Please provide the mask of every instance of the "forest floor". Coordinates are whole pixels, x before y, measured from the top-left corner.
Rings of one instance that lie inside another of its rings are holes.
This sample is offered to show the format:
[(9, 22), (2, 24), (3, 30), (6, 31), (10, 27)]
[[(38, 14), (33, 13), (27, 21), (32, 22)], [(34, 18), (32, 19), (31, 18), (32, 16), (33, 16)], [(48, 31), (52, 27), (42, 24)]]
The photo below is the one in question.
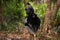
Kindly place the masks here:
[[(33, 35), (29, 35), (31, 34), (27, 31), (29, 30), (24, 29), (22, 34), (16, 33), (10, 33), (0, 32), (0, 40), (34, 40), (34, 39)], [(42, 36), (38, 33), (39, 34), (36, 38), (36, 40), (55, 40), (60, 40), (60, 39), (56, 38), (58, 39), (55, 38), (57, 37), (51, 36), (54, 38), (50, 38)]]

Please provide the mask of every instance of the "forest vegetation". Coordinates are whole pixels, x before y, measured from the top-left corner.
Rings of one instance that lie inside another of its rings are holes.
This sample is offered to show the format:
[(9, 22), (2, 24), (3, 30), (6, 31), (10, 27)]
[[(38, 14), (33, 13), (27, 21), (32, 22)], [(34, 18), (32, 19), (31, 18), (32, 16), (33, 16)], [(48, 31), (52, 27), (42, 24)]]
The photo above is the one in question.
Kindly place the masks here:
[(37, 31), (37, 35), (36, 40), (60, 40), (60, 0), (0, 0), (0, 40), (34, 40), (33, 37), (33, 35), (30, 35), (29, 31), (26, 29), (25, 29), (24, 25), (25, 27), (24, 22), (25, 24), (25, 17), (27, 16), (25, 8), (27, 8), (27, 7), (26, 3), (29, 2), (33, 8), (34, 10), (34, 12), (38, 17), (41, 21), (39, 30)]

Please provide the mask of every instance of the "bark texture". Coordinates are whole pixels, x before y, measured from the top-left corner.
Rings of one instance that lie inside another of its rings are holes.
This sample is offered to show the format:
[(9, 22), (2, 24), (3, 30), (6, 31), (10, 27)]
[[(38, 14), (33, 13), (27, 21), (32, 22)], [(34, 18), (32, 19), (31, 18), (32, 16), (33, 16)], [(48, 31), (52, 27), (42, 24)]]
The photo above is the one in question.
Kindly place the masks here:
[(54, 24), (57, 12), (58, 9), (60, 5), (60, 0), (57, 0), (54, 4), (53, 9), (51, 9), (51, 6), (52, 0), (47, 0), (47, 8), (45, 17), (44, 24), (43, 32), (44, 34), (51, 33), (51, 30)]
[(2, 17), (3, 17), (2, 10), (2, 4), (0, 0), (0, 24), (4, 23), (3, 22)]

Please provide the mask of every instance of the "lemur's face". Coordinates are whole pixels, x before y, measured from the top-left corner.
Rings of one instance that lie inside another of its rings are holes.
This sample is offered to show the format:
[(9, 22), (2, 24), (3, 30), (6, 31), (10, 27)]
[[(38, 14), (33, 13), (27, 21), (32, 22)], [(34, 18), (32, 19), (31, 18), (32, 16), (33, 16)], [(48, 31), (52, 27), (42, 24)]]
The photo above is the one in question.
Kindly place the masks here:
[(29, 6), (26, 10), (27, 15), (32, 15), (33, 13), (33, 12)]
[(27, 15), (31, 15), (31, 10), (30, 9), (26, 9), (26, 13)]

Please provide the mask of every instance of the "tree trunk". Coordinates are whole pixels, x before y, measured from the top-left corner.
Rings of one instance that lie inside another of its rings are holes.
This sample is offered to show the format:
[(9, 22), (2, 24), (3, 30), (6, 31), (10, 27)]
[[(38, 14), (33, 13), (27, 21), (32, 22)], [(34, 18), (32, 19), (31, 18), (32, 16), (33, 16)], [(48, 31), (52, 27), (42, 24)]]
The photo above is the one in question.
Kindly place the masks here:
[(60, 4), (60, 2), (59, 4), (60, 0), (57, 0), (55, 4), (54, 5), (53, 10), (51, 10), (51, 0), (47, 0), (47, 8), (45, 17), (44, 24), (43, 32), (44, 34), (51, 33), (52, 26), (53, 28), (54, 26), (53, 27), (55, 20), (58, 8), (59, 8)]
[(52, 12), (51, 18), (54, 23), (55, 21), (57, 12), (59, 8), (60, 4), (60, 0), (58, 0), (54, 5)]
[(28, 8), (27, 4), (29, 1), (28, 0), (24, 0), (25, 9), (26, 8)]
[(48, 31), (51, 27), (51, 0), (47, 0), (47, 6), (45, 18), (44, 22), (44, 26), (43, 33), (46, 34), (48, 33)]
[(34, 2), (36, 5), (40, 5), (38, 4), (43, 3), (42, 0), (34, 0)]
[(3, 22), (2, 17), (2, 4), (0, 0), (0, 26)]

